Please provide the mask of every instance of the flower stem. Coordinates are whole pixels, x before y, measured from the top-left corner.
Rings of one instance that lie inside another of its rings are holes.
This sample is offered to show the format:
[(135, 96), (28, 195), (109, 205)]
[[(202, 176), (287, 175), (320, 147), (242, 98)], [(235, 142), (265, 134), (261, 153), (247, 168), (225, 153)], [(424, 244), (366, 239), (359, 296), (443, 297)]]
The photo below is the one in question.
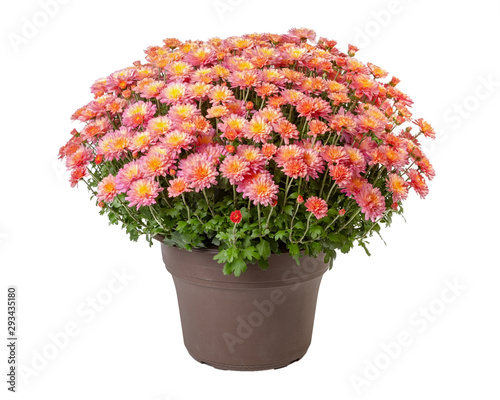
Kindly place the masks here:
[(153, 207), (152, 206), (148, 206), (154, 219), (165, 232), (166, 234), (167, 230), (163, 225), (159, 219), (157, 217)]
[(202, 191), (207, 204), (207, 206), (213, 217), (215, 218), (215, 215), (211, 207), (210, 206), (208, 198), (206, 194), (206, 192), (204, 188)]
[(302, 241), (305, 237), (309, 229), (310, 224), (310, 220), (313, 214), (311, 213), (310, 213), (307, 219), (306, 228), (303, 235), (299, 241), (301, 244), (302, 242)]
[(358, 209), (352, 216), (338, 231), (339, 232), (341, 231), (352, 222), (357, 215), (361, 212), (361, 208), (358, 208)]
[(260, 231), (262, 229), (261, 222), (260, 204), (261, 203), (257, 203), (257, 209), (258, 217), (259, 227)]
[(190, 208), (187, 203), (185, 199), (184, 193), (182, 193), (181, 196), (185, 206), (186, 206), (188, 217), (189, 220), (190, 218)]

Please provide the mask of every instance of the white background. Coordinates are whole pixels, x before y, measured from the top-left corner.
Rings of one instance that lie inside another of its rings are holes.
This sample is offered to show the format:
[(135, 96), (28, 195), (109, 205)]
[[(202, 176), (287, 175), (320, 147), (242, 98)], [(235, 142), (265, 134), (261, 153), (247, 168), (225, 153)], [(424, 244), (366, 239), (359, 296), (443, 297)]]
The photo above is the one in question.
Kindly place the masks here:
[[(17, 399), (142, 399), (146, 400), (287, 398), (346, 399), (500, 399), (498, 380), (500, 373), (500, 305), (498, 248), (499, 204), (498, 174), (500, 83), (499, 29), (500, 3), (492, 0), (464, 1), (398, 0), (316, 1), (223, 0), (219, 1), (125, 1), (67, 0), (45, 18), (40, 3), (34, 0), (2, 2), (0, 16), (2, 32), (0, 198), (0, 346), (0, 398), (6, 398), (6, 290), (8, 285), (18, 286), (19, 360), (28, 372), (18, 376)], [(425, 147), (437, 172), (426, 201), (413, 196), (405, 205), (407, 223), (400, 219), (382, 233), (388, 246), (375, 236), (371, 242), (372, 258), (359, 249), (338, 257), (333, 269), (325, 274), (321, 286), (312, 345), (304, 359), (283, 369), (260, 372), (231, 372), (217, 370), (193, 361), (183, 346), (173, 281), (162, 264), (159, 245), (149, 248), (145, 240), (133, 244), (117, 226), (109, 227), (106, 218), (100, 216), (83, 186), (72, 190), (56, 154), (74, 126), (70, 119), (72, 112), (92, 99), (88, 87), (96, 80), (141, 58), (148, 45), (161, 45), (164, 38), (204, 39), (256, 32), (285, 33), (290, 27), (314, 28), (320, 36), (338, 40), (343, 50), (349, 42), (360, 46), (359, 59), (376, 63), (401, 79), (400, 88), (414, 99), (413, 115), (429, 120), (439, 133), (437, 141)], [(106, 289), (115, 274), (124, 272), (132, 277), (94, 317), (85, 303)], [(404, 330), (412, 341), (385, 366), (382, 345), (395, 341)], [(64, 331), (69, 323), (78, 331), (55, 355), (50, 353), (51, 336)], [(22, 35), (23, 26), (34, 19), (42, 27), (18, 46), (11, 44), (12, 35)], [(465, 287), (441, 309), (441, 296), (447, 281)], [(439, 313), (426, 325), (417, 325), (419, 309), (430, 305)], [(367, 376), (365, 364), (376, 361), (387, 368)], [(366, 380), (359, 394), (352, 382), (353, 375)], [(45, 351), (53, 357), (44, 363), (38, 355)], [(217, 13), (216, 4), (228, 6)]]

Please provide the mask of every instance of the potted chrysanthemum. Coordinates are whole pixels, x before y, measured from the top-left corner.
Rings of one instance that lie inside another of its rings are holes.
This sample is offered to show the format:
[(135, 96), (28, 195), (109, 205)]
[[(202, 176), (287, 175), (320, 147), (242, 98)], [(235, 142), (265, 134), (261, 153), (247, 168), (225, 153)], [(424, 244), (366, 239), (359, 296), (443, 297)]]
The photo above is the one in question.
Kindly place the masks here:
[(71, 185), (84, 182), (112, 224), (121, 224), (133, 241), (144, 235), (150, 243), (159, 239), (166, 268), (172, 273), (177, 291), (186, 347), (195, 359), (223, 369), (263, 369), (284, 366), (304, 355), (310, 343), (317, 295), (321, 277), (339, 251), (346, 253), (357, 243), (367, 250), (366, 239), (392, 221), (393, 214), (402, 214), (402, 204), (411, 188), (424, 198), (428, 191), (426, 179), (433, 179), (434, 170), (421, 149), (419, 137), (434, 138), (433, 128), (422, 119), (414, 119), (409, 109), (413, 101), (396, 87), (399, 80), (374, 64), (364, 64), (354, 57), (358, 48), (350, 45), (346, 54), (337, 49), (335, 41), (322, 38), (316, 41), (314, 31), (294, 28), (284, 35), (256, 34), (204, 41), (164, 40), (164, 44), (146, 49), (146, 64), (139, 62), (97, 81), (90, 87), (95, 99), (75, 112), (72, 118), (85, 123), (59, 151), (71, 172)]

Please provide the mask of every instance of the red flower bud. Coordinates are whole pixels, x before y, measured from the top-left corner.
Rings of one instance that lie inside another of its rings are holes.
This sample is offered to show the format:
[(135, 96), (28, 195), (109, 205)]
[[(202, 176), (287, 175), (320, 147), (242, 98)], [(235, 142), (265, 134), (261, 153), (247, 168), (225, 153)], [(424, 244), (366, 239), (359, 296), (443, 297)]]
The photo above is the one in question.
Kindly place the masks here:
[(246, 108), (247, 110), (251, 110), (255, 107), (254, 106), (253, 102), (249, 101), (246, 104)]
[(298, 195), (297, 199), (297, 203), (302, 204), (304, 201), (304, 199), (302, 195)]
[(343, 216), (346, 212), (346, 210), (344, 209), (340, 209), (339, 211), (339, 215)]
[(232, 145), (226, 145), (225, 147), (226, 151), (232, 154), (233, 153), (236, 151), (235, 147)]
[(103, 160), (103, 156), (102, 154), (98, 154), (95, 158), (94, 162), (98, 165), (101, 164), (102, 160)]

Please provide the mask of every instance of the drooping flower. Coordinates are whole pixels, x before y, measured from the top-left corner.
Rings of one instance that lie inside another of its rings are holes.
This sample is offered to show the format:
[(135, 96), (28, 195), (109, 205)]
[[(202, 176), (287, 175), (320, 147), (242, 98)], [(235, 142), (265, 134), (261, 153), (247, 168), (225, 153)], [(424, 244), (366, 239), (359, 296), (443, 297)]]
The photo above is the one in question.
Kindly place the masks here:
[(354, 196), (355, 200), (361, 208), (361, 212), (365, 214), (365, 219), (374, 222), (384, 214), (385, 210), (385, 199), (381, 194), (379, 189), (373, 186), (369, 183), (365, 183), (359, 192)]
[(157, 181), (152, 178), (144, 178), (135, 181), (131, 184), (130, 188), (127, 193), (125, 200), (129, 202), (128, 206), (131, 207), (136, 206), (137, 211), (141, 206), (148, 206), (156, 203), (156, 198), (161, 191), (164, 189), (160, 187)]
[(118, 192), (115, 181), (115, 177), (111, 174), (110, 174), (102, 180), (98, 185), (97, 190), (97, 197), (99, 201), (103, 201), (108, 203), (113, 201), (116, 196)]
[(430, 124), (421, 118), (414, 121), (418, 126), (425, 137), (428, 137), (432, 139), (435, 139), (436, 135), (434, 130)]
[(325, 200), (315, 196), (312, 196), (307, 199), (304, 205), (309, 212), (313, 213), (313, 214), (318, 220), (322, 218), (327, 216), (328, 212), (328, 206)]
[(404, 200), (408, 197), (408, 183), (400, 176), (394, 173), (388, 174), (387, 182), (387, 186), (388, 190), (392, 193), (393, 202), (398, 202)]
[(410, 178), (410, 180), (409, 184), (417, 193), (421, 198), (425, 198), (429, 192), (429, 190), (426, 182), (422, 175), (415, 169), (410, 169), (407, 173)]

